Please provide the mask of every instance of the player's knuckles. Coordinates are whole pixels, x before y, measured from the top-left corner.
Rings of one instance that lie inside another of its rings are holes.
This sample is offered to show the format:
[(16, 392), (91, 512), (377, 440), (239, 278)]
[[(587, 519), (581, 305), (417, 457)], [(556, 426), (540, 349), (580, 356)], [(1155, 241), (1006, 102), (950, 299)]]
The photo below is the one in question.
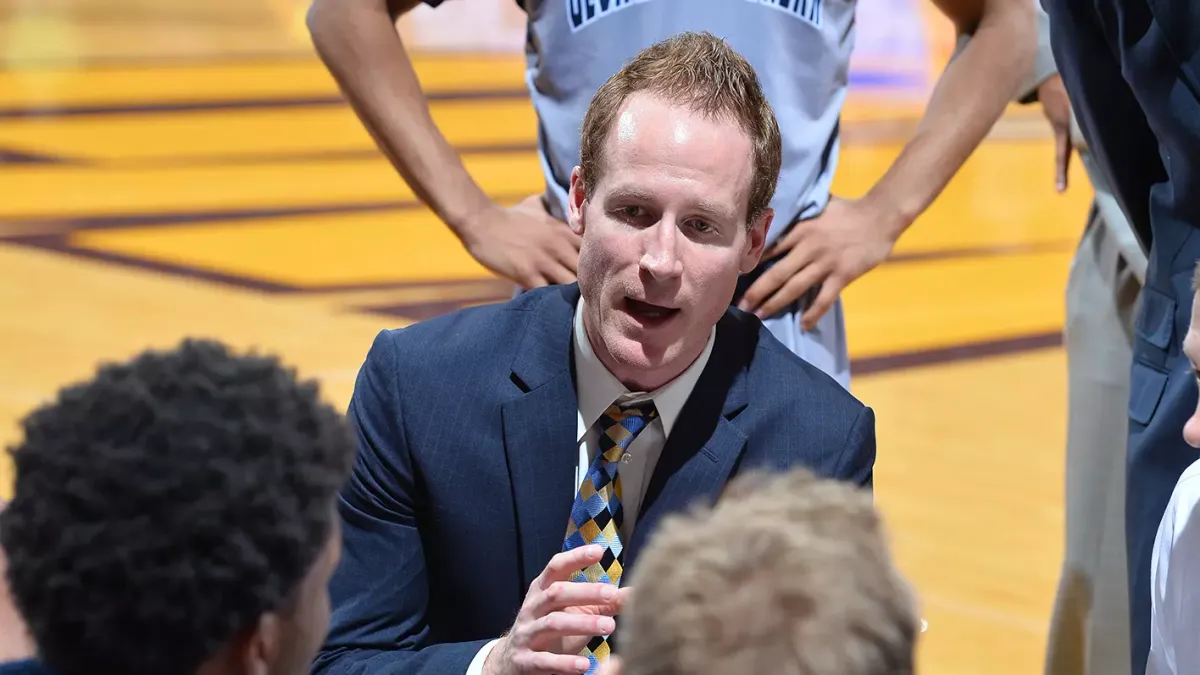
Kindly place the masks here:
[(524, 649), (513, 654), (511, 662), (515, 670), (521, 673), (537, 671), (537, 661), (536, 659), (537, 653)]
[(546, 632), (559, 633), (569, 630), (572, 623), (570, 615), (560, 612), (554, 612), (542, 617), (539, 621), (539, 632)]
[(542, 604), (554, 605), (561, 602), (568, 592), (568, 588), (564, 582), (555, 582), (548, 587), (543, 595)]
[(531, 654), (529, 661), (530, 663), (530, 670), (537, 673), (576, 672), (573, 668), (567, 669), (564, 665), (564, 659), (561, 657), (549, 652), (537, 652)]

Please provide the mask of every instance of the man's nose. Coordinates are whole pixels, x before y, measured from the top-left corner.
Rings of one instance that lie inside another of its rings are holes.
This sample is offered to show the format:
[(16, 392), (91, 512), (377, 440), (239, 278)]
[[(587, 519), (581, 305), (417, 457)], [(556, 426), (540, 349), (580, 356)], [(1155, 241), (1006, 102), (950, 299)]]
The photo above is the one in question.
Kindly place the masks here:
[(674, 219), (665, 217), (645, 232), (647, 237), (643, 254), (640, 261), (640, 266), (648, 272), (657, 280), (668, 279), (682, 275), (682, 262), (678, 254), (680, 239)]

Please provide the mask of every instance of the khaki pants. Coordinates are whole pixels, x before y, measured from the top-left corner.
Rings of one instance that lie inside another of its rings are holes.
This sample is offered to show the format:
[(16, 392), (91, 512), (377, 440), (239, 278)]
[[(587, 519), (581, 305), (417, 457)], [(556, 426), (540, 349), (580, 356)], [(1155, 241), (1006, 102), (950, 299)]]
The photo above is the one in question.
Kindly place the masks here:
[[(1069, 390), (1066, 465), (1066, 536), (1064, 561), (1052, 618), (1046, 658), (1046, 675), (1130, 675), (1129, 611), (1125, 535), (1125, 485), (1129, 390), (1134, 318), (1146, 260), (1130, 260), (1128, 242), (1119, 241), (1123, 218), (1117, 224), (1103, 220), (1108, 213), (1094, 204), (1083, 236), (1072, 263), (1067, 290), (1067, 315), (1065, 331)], [(1098, 201), (1105, 197), (1098, 185)]]

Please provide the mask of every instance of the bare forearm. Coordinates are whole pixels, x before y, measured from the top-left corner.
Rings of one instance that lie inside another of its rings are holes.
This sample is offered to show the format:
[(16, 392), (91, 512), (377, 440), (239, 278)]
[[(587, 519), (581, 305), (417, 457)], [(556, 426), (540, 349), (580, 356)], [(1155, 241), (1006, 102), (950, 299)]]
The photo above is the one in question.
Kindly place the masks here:
[(896, 238), (931, 204), (986, 136), (1004, 111), (1032, 65), (1037, 46), (1033, 9), (1028, 3), (1003, 1), (1003, 8), (984, 15), (967, 46), (950, 62), (936, 85), (919, 126), (894, 163), (867, 195), (867, 199), (878, 204), (882, 212), (889, 214), (889, 226)]
[(386, 0), (314, 0), (308, 14), (308, 25), (317, 51), (360, 119), (379, 147), (419, 198), (430, 207), (460, 236), (464, 227), (492, 203), (468, 173), (457, 153), (438, 129), (431, 115), (414, 68), (394, 25), (395, 16), (419, 4), (419, 0), (402, 0), (393, 3), (390, 12)]

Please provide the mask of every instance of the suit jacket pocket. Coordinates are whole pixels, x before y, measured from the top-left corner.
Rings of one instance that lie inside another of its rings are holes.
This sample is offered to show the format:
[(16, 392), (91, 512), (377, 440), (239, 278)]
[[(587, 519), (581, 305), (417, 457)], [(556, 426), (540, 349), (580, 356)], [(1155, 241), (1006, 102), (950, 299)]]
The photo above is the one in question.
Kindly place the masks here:
[(1169, 296), (1151, 287), (1146, 287), (1142, 289), (1141, 304), (1136, 325), (1137, 335), (1160, 350), (1168, 350), (1175, 339), (1174, 322), (1177, 306), (1175, 300)]
[(1141, 361), (1134, 361), (1131, 373), (1130, 390), (1130, 397), (1128, 407), (1128, 415), (1131, 420), (1143, 426), (1148, 425), (1156, 412), (1168, 379), (1168, 373)]

